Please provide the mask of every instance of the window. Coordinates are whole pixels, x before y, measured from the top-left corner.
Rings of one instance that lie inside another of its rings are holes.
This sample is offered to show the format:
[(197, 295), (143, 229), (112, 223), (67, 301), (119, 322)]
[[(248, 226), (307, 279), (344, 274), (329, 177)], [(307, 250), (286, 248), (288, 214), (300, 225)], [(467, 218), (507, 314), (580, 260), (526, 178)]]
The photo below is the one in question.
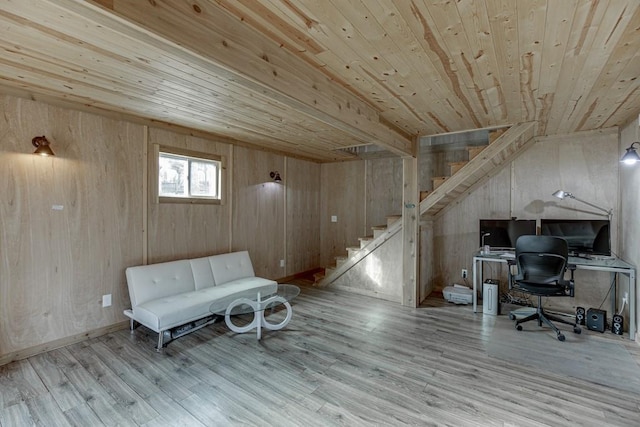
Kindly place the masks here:
[(222, 198), (222, 158), (218, 156), (165, 147), (158, 147), (157, 156), (158, 185), (157, 190), (159, 202), (195, 203), (220, 203)]

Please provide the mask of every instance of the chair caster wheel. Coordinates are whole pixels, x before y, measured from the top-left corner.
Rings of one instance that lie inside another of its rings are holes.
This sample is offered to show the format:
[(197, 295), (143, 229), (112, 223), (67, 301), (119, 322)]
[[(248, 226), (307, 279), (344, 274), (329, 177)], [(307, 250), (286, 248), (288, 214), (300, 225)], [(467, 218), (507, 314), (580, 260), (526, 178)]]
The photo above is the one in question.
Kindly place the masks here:
[(575, 332), (573, 333), (580, 334), (581, 332), (581, 328), (579, 326), (575, 326), (573, 330)]
[(508, 318), (511, 320), (515, 320), (516, 318), (514, 314), (510, 313), (509, 312)]
[(565, 336), (562, 334), (558, 334), (557, 337), (558, 340), (562, 342), (565, 341)]
[(523, 329), (521, 325), (516, 325), (516, 329), (519, 331), (523, 331), (521, 330)]

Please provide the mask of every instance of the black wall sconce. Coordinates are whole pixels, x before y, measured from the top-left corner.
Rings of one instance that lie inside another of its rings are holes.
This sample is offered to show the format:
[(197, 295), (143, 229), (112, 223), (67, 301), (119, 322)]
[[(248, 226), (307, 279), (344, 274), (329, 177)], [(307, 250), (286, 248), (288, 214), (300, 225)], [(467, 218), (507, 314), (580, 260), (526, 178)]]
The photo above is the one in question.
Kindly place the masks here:
[(50, 146), (49, 142), (44, 135), (42, 136), (37, 136), (32, 139), (32, 144), (36, 149), (33, 154), (44, 156), (53, 156), (55, 155)]
[(275, 171), (271, 171), (273, 172), (270, 172), (270, 177), (277, 183), (281, 183), (282, 181), (282, 179), (279, 173), (280, 172)]
[(640, 157), (634, 147), (634, 145), (639, 144), (640, 146), (640, 142), (633, 142), (630, 147), (626, 148), (626, 152), (623, 156), (620, 161), (621, 162), (628, 165), (632, 165), (635, 164), (640, 161)]

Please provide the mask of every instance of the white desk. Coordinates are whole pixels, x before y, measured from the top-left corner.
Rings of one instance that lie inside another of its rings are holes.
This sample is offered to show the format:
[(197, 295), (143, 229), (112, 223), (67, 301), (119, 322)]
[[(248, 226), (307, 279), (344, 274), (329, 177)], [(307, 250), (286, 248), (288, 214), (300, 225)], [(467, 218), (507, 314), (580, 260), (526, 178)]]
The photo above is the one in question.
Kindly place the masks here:
[[(604, 260), (588, 259), (576, 257), (569, 257), (568, 262), (569, 265), (575, 265), (576, 269), (601, 271), (610, 273), (615, 276), (616, 281), (611, 294), (612, 314), (616, 313), (617, 299), (617, 274), (622, 274), (627, 276), (629, 280), (629, 336), (633, 341), (636, 331), (636, 289), (635, 268), (629, 264), (617, 258)], [(482, 263), (489, 262), (508, 263), (509, 259), (514, 259), (502, 256), (500, 253), (482, 254), (481, 252), (475, 252), (473, 259), (473, 313), (477, 312), (477, 302), (478, 288), (479, 284), (483, 283), (483, 272)]]

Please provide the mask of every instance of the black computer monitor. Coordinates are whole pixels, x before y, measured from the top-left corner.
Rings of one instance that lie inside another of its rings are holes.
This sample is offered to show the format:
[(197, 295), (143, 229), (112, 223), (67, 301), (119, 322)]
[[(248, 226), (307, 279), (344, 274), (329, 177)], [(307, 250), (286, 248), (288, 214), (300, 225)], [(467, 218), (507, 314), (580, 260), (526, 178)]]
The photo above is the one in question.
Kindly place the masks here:
[[(492, 247), (509, 248), (514, 248), (517, 238), (523, 235), (536, 235), (536, 220), (495, 219), (480, 219), (479, 230), (479, 245), (488, 245)], [(488, 233), (484, 238), (484, 242), (482, 236)]]
[(541, 234), (544, 235), (562, 237), (567, 241), (570, 253), (573, 255), (589, 254), (611, 256), (610, 237), (610, 220), (550, 219), (541, 219)]

